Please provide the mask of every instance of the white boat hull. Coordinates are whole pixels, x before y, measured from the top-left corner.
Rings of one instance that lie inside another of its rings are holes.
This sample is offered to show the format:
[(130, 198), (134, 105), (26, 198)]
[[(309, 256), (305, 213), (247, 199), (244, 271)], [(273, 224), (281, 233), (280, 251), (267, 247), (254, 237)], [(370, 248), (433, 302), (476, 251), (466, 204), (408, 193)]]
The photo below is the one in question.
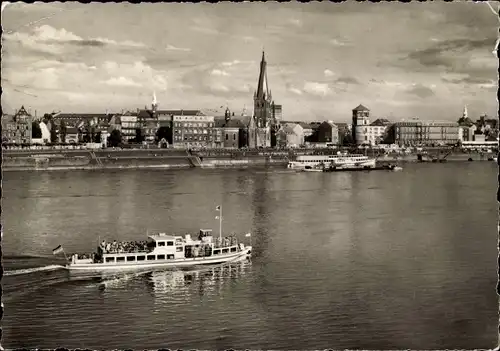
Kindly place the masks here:
[(149, 269), (153, 268), (172, 267), (185, 267), (198, 265), (217, 264), (224, 263), (250, 256), (252, 248), (251, 246), (246, 246), (243, 250), (237, 252), (206, 257), (188, 258), (180, 258), (168, 260), (156, 261), (149, 261), (129, 263), (125, 262), (121, 263), (116, 262), (112, 263), (71, 263), (65, 266), (66, 270), (94, 271), (109, 271), (132, 270)]

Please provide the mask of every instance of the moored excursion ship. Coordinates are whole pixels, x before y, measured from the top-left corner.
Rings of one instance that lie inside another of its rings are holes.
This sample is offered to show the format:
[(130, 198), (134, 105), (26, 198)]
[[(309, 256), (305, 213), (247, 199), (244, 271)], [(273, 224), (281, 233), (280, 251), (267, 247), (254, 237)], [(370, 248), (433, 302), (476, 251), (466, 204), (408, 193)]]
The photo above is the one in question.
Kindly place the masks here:
[(288, 163), (287, 167), (291, 169), (302, 170), (312, 170), (328, 168), (340, 169), (344, 168), (349, 169), (357, 168), (366, 169), (376, 168), (376, 160), (360, 154), (343, 154), (339, 153), (336, 155), (305, 155), (297, 156), (295, 160)]
[[(64, 254), (68, 262), (65, 268), (71, 270), (102, 271), (164, 267), (180, 267), (224, 263), (250, 256), (252, 251), (252, 247), (239, 242), (235, 236), (222, 237), (222, 234), (214, 240), (211, 229), (200, 229), (198, 237), (194, 240), (189, 233), (183, 236), (160, 233), (149, 235), (147, 241), (117, 242), (108, 243), (104, 241), (99, 244), (96, 252), (84, 255), (74, 254), (69, 257)], [(64, 253), (61, 244), (53, 250), (53, 254)], [(250, 238), (250, 232), (245, 236)], [(216, 208), (221, 211), (220, 206)]]

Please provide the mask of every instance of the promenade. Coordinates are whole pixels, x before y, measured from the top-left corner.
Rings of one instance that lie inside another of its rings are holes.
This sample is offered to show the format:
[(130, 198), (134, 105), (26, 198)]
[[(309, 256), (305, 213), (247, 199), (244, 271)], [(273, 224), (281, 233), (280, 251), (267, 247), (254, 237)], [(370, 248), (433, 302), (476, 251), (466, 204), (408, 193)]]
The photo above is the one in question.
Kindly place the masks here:
[(3, 170), (66, 170), (87, 169), (91, 170), (102, 169), (133, 169), (150, 168), (173, 169), (186, 168), (251, 167), (265, 167), (274, 166), (285, 167), (288, 162), (300, 155), (321, 155), (334, 154), (338, 151), (365, 155), (372, 158), (376, 158), (380, 163), (407, 162), (481, 161), (492, 161), (497, 153), (477, 152), (451, 148), (427, 148), (416, 150), (408, 150), (388, 151), (373, 149), (344, 148), (338, 149), (288, 149), (284, 150), (274, 149), (158, 149), (127, 149), (109, 148), (107, 149), (65, 149), (3, 150)]

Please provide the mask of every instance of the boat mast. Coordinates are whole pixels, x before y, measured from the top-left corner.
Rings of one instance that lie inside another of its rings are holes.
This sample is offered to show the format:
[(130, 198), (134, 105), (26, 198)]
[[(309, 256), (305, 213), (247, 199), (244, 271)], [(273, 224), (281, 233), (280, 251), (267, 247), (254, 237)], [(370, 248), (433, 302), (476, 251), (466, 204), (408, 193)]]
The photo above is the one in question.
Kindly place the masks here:
[(222, 208), (220, 205), (220, 209), (219, 224), (219, 236), (221, 242), (222, 239)]

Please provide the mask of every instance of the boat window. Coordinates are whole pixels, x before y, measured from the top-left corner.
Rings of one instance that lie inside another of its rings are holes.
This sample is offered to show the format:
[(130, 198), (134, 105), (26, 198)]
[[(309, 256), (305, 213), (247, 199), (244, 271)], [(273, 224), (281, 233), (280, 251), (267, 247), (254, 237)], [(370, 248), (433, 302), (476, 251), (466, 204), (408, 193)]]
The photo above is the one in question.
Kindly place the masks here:
[(147, 259), (148, 261), (153, 260), (155, 260), (155, 255), (147, 255)]
[(117, 262), (121, 262), (125, 261), (125, 257), (117, 257), (116, 260)]
[(174, 255), (173, 254), (169, 254), (168, 256), (167, 254), (167, 259), (174, 259)]
[(106, 260), (106, 262), (114, 262), (115, 260), (115, 258), (113, 257), (107, 257)]
[(222, 248), (222, 253), (228, 253), (229, 249), (228, 248), (224, 248), (223, 250)]
[(167, 244), (167, 246), (174, 246), (174, 242), (172, 241), (168, 241)]
[(160, 260), (164, 260), (165, 259), (165, 255), (161, 254), (162, 255), (157, 255), (157, 259)]
[(176, 246), (176, 251), (179, 252), (183, 252), (183, 247), (182, 246), (178, 246), (177, 248)]
[(236, 247), (232, 247), (230, 250), (232, 251), (230, 252), (236, 252), (237, 250), (237, 248)]
[(217, 255), (220, 254), (220, 250), (214, 250), (213, 253), (213, 255)]
[(165, 242), (164, 241), (160, 241), (157, 243), (159, 247), (161, 246), (165, 246)]
[(145, 260), (145, 256), (143, 255), (139, 256), (137, 256), (137, 261), (144, 261)]
[(135, 256), (127, 256), (127, 260), (128, 262), (133, 261), (135, 261)]

